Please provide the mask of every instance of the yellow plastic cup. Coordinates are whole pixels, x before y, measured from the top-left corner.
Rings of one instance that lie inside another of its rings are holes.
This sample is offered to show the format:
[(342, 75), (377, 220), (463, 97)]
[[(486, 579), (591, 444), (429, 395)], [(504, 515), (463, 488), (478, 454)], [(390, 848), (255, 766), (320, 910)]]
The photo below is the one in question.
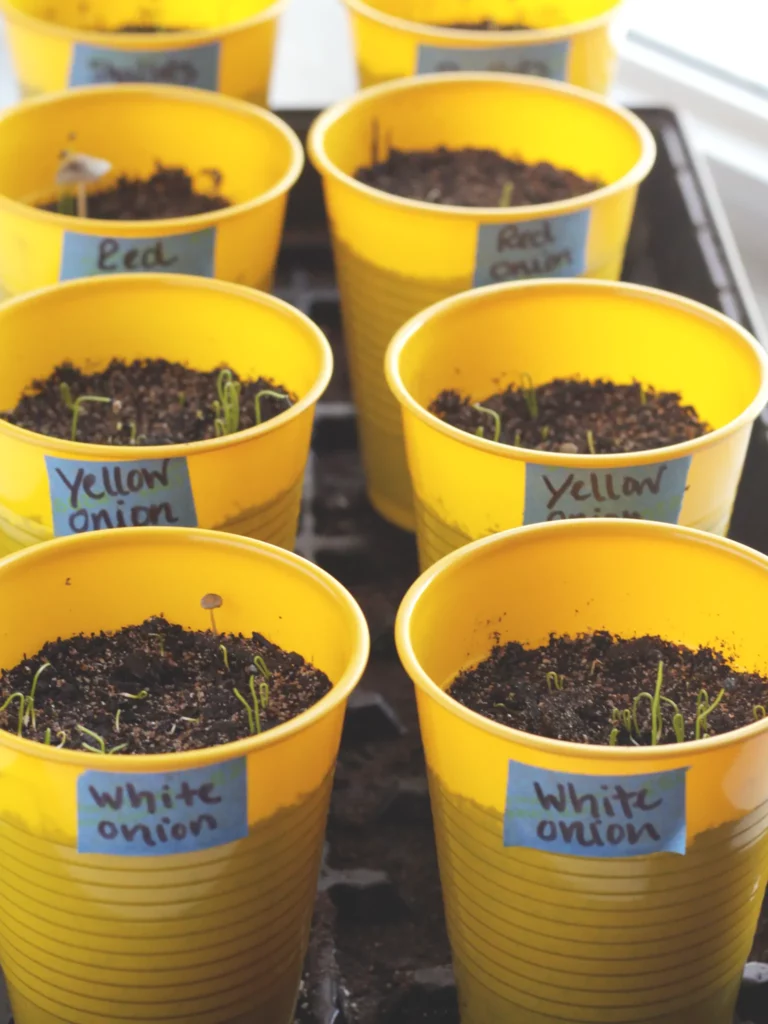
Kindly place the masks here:
[[(52, 638), (117, 629), (158, 614), (189, 629), (209, 629), (210, 615), (200, 608), (200, 597), (211, 590), (224, 598), (215, 623), (222, 632), (261, 633), (283, 649), (300, 653), (330, 677), (334, 689), (310, 710), (267, 733), (213, 748), (176, 754), (111, 756), (56, 749), (0, 731), (0, 897), (0, 956), (17, 1024), (92, 1024), (182, 1021), (188, 1024), (290, 1024), (293, 1013), (312, 912), (330, 791), (347, 698), (364, 672), (369, 643), (364, 616), (350, 594), (325, 572), (297, 556), (258, 541), (208, 531), (155, 528), (62, 539), (12, 556), (0, 564), (0, 664), (7, 670)], [(177, 796), (186, 787), (199, 797)], [(176, 795), (171, 809), (162, 793)]]
[[(753, 423), (768, 400), (768, 359), (762, 346), (735, 322), (699, 303), (648, 287), (573, 279), (492, 286), (444, 300), (414, 318), (398, 332), (387, 354), (386, 371), (391, 390), (401, 404), (410, 469), (414, 485), (419, 549), (423, 568), (472, 540), (521, 525), (587, 516), (656, 519), (720, 534), (727, 532)], [(556, 378), (578, 376), (629, 384), (635, 380), (660, 390), (678, 392), (714, 430), (692, 441), (640, 453), (596, 456), (541, 452), (501, 444), (458, 430), (427, 411), (430, 404), (445, 388), (454, 388), (478, 401), (514, 383), (519, 384), (526, 373), (536, 386)]]
[[(341, 293), (343, 317), (370, 501), (382, 515), (403, 528), (414, 529), (414, 515), (398, 406), (386, 387), (383, 371), (385, 350), (395, 331), (412, 316), (438, 300), (491, 281), (547, 276), (584, 276), (617, 279), (620, 272), (639, 184), (654, 165), (655, 145), (649, 130), (632, 114), (572, 86), (523, 76), (479, 74), (431, 75), (374, 86), (326, 111), (314, 124), (308, 141), (311, 158), (323, 177)], [(557, 203), (500, 209), (444, 206), (398, 198), (355, 181), (356, 169), (370, 163), (375, 138), (380, 154), (385, 143), (401, 149), (488, 147), (527, 161), (545, 160), (609, 183), (592, 194)]]
[[(564, 81), (601, 93), (609, 92), (617, 67), (616, 20), (622, 0), (344, 0), (350, 12), (361, 82), (365, 86), (410, 75), (444, 71), (504, 71), (529, 74)], [(478, 21), (491, 17), (500, 23), (521, 23), (530, 27), (525, 31), (477, 31), (447, 28), (450, 24)]]
[[(85, 5), (81, 0), (0, 0), (0, 10), (5, 15), (10, 51), (23, 96), (59, 91), (72, 86), (133, 82), (163, 83), (209, 89), (261, 104), (266, 104), (278, 20), (288, 0), (222, 0), (214, 5), (207, 0), (152, 0), (149, 4), (135, 0), (93, 0)], [(171, 32), (119, 32), (123, 26), (146, 26), (185, 29)]]
[[(698, 743), (630, 748), (573, 744), (523, 733), (493, 722), (457, 703), (444, 692), (458, 672), (486, 658), (496, 640), (538, 646), (555, 636), (605, 630), (626, 637), (654, 635), (691, 647), (725, 648), (740, 669), (768, 674), (764, 616), (768, 593), (768, 558), (738, 544), (690, 529), (651, 522), (584, 520), (533, 526), (484, 539), (441, 560), (413, 585), (399, 611), (395, 634), (401, 658), (414, 682), (427, 762), (444, 897), (459, 991), (462, 1024), (566, 1024), (731, 1024), (742, 968), (751, 946), (768, 874), (768, 720)], [(550, 853), (551, 828), (571, 825), (570, 840)], [(616, 798), (618, 785), (631, 794), (629, 819)], [(575, 822), (586, 831), (590, 852), (574, 838)], [(658, 851), (632, 855), (645, 842)]]
[(296, 395), (299, 401), (279, 416), (259, 426), (220, 438), (167, 446), (108, 446), (51, 438), (0, 420), (0, 555), (58, 536), (129, 526), (197, 526), (255, 537), (288, 548), (293, 548), (316, 403), (331, 379), (332, 354), (325, 336), (306, 316), (279, 299), (241, 286), (178, 275), (122, 275), (57, 285), (0, 305), (0, 409), (13, 409), (24, 390), (66, 360), (91, 372), (105, 368), (112, 359), (164, 358), (208, 371), (225, 364), (243, 377), (267, 376)]
[[(141, 271), (184, 273), (214, 277), (269, 290), (281, 237), (287, 194), (303, 168), (303, 149), (295, 133), (275, 115), (253, 105), (215, 93), (172, 86), (124, 85), (87, 87), (27, 101), (0, 114), (0, 295), (14, 295), (77, 277)], [(235, 204), (228, 208), (196, 216), (144, 221), (108, 221), (79, 218), (41, 210), (32, 204), (56, 199), (54, 183), (61, 151), (67, 147), (109, 160), (115, 170), (95, 188), (108, 186), (118, 175), (149, 176), (157, 163), (185, 168), (204, 192), (214, 188), (210, 168), (222, 173), (222, 193)]]

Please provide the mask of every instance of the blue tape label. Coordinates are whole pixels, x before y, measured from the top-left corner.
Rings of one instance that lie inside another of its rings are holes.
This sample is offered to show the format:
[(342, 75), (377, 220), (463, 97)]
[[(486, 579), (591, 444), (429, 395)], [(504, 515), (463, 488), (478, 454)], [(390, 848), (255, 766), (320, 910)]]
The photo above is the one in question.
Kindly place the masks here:
[(98, 462), (45, 456), (55, 537), (130, 526), (197, 526), (197, 517), (186, 458)]
[(177, 772), (145, 774), (125, 772), (85, 771), (78, 779), (77, 792), (78, 852), (125, 856), (161, 856), (193, 852), (228, 844), (248, 835), (246, 758), (240, 758), (219, 764)]
[(470, 71), (486, 71), (533, 75), (562, 81), (566, 81), (570, 44), (568, 40), (550, 43), (480, 48), (448, 47), (421, 45), (418, 51), (416, 74), (441, 72)]
[(128, 272), (180, 273), (209, 277), (214, 275), (216, 228), (208, 228), (200, 231), (162, 237), (138, 238), (118, 238), (65, 232), (59, 278), (63, 281), (81, 278)]
[(640, 775), (594, 776), (551, 771), (510, 760), (504, 826), (504, 846), (534, 849), (539, 851), (583, 857), (626, 858), (663, 852), (685, 855), (687, 836), (686, 813), (686, 768)]
[(524, 525), (565, 519), (605, 517), (631, 519), (644, 519), (676, 524), (679, 518), (691, 463), (691, 455), (683, 458), (628, 468), (598, 469), (553, 467), (527, 463), (524, 515)]
[(586, 272), (586, 253), (590, 222), (590, 210), (582, 210), (564, 216), (523, 221), (511, 224), (481, 224), (479, 228), (473, 287), (477, 287), (502, 282), (544, 277), (567, 277), (580, 276)]
[(193, 47), (168, 50), (130, 50), (108, 48), (79, 43), (75, 45), (69, 80), (69, 86), (139, 82), (172, 84), (218, 91), (220, 54), (219, 42)]

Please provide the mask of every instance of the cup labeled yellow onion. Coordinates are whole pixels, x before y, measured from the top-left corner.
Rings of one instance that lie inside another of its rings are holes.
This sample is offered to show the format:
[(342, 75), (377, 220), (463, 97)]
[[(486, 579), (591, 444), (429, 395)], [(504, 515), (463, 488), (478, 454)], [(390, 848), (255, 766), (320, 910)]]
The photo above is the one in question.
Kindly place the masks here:
[[(17, 1024), (98, 1024), (182, 1021), (192, 1024), (292, 1023), (314, 901), (330, 791), (347, 698), (363, 673), (369, 639), (363, 614), (349, 594), (326, 573), (295, 555), (250, 539), (197, 530), (130, 529), (55, 541), (11, 556), (0, 564), (0, 666), (8, 670), (52, 638), (119, 629), (158, 614), (187, 629), (206, 630), (211, 622), (199, 599), (212, 590), (224, 600), (216, 615), (217, 628), (230, 633), (260, 633), (286, 651), (296, 651), (329, 676), (334, 689), (313, 707), (270, 731), (221, 746), (165, 755), (104, 755), (52, 747), (0, 731), (0, 897), (0, 958)], [(125, 838), (119, 854), (83, 852), (94, 829), (106, 840), (118, 832)], [(206, 836), (193, 851), (175, 852), (183, 837)]]
[[(63, 280), (128, 272), (172, 272), (219, 278), (269, 290), (282, 232), (287, 195), (303, 167), (303, 150), (297, 137), (280, 118), (258, 107), (214, 92), (163, 85), (123, 85), (85, 87), (29, 100), (0, 114), (0, 295), (15, 295)], [(197, 215), (148, 220), (102, 220), (42, 210), (36, 205), (58, 200), (56, 182), (62, 151), (70, 149), (110, 162), (113, 172), (89, 188), (97, 190), (111, 187), (119, 177), (146, 178), (160, 165), (185, 169), (199, 193), (220, 192), (232, 205)]]
[[(423, 568), (471, 540), (516, 526), (588, 516), (654, 519), (726, 534), (753, 424), (768, 399), (768, 360), (761, 345), (737, 323), (696, 302), (654, 289), (622, 283), (575, 280), (530, 282), (484, 288), (445, 300), (413, 318), (396, 336), (387, 354), (386, 372), (391, 389), (401, 405), (414, 490), (420, 555)], [(681, 394), (683, 405), (692, 405), (712, 431), (693, 440), (645, 452), (591, 456), (542, 451), (503, 444), (455, 428), (427, 410), (444, 389), (455, 389), (477, 402), (529, 379), (532, 386), (570, 377), (646, 386)]]
[(59, 536), (130, 526), (197, 526), (251, 536), (291, 549), (294, 545), (315, 406), (331, 378), (332, 354), (325, 336), (307, 317), (280, 299), (241, 286), (178, 275), (144, 274), (76, 281), (51, 287), (0, 305), (0, 410), (13, 410), (23, 392), (66, 360), (85, 373), (104, 370), (112, 360), (164, 359), (208, 372), (225, 365), (243, 379), (269, 378), (296, 396), (296, 402), (278, 416), (258, 426), (208, 440), (168, 445), (99, 445), (46, 436), (0, 420), (0, 554)]
[[(459, 671), (485, 660), (496, 642), (538, 647), (551, 637), (606, 630), (623, 637), (656, 636), (687, 647), (723, 650), (739, 670), (768, 674), (763, 611), (768, 600), (768, 558), (723, 538), (680, 527), (641, 521), (583, 520), (533, 526), (486, 538), (446, 557), (418, 579), (400, 606), (396, 629), (399, 654), (415, 685), (429, 777), (442, 884), (459, 991), (462, 1024), (513, 1021), (517, 1024), (731, 1024), (744, 961), (750, 950), (768, 875), (768, 722), (764, 720), (715, 738), (656, 746), (618, 747), (568, 743), (510, 729), (462, 706), (445, 692)], [(540, 849), (553, 830), (564, 838), (555, 852)], [(646, 839), (655, 852), (635, 853)], [(518, 838), (533, 831), (541, 842)]]
[[(315, 123), (309, 137), (309, 154), (323, 177), (341, 294), (343, 319), (369, 495), (376, 510), (399, 526), (414, 529), (414, 512), (397, 403), (387, 389), (382, 366), (391, 335), (413, 315), (442, 298), (490, 282), (548, 276), (619, 277), (639, 184), (654, 165), (655, 145), (649, 130), (633, 115), (575, 87), (523, 76), (479, 74), (428, 75), (374, 86), (326, 111)], [(533, 206), (483, 208), (451, 206), (399, 198), (356, 181), (355, 172), (389, 147), (407, 150), (474, 147), (495, 149), (506, 156), (529, 162), (547, 161), (605, 183), (605, 187), (573, 199)]]
[(229, 0), (214, 4), (204, 0), (108, 0), (0, 0), (0, 11), (4, 14), (12, 60), (23, 96), (59, 91), (74, 86), (135, 82), (160, 83), (208, 89), (262, 104), (266, 101), (278, 20), (288, 0)]
[[(528, 74), (565, 81), (605, 94), (612, 84), (616, 66), (616, 20), (622, 0), (345, 0), (350, 14), (361, 80), (365, 86), (404, 76), (445, 71), (499, 71)], [(463, 26), (494, 20), (499, 29), (479, 30)], [(522, 30), (503, 30), (509, 25), (524, 25)]]

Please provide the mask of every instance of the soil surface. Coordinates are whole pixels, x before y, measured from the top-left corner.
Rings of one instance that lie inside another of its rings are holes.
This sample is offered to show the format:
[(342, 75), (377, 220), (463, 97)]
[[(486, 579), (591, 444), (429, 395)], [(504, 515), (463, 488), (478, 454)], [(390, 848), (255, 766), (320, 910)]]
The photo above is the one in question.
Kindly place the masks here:
[[(515, 642), (496, 647), (485, 661), (459, 675), (449, 689), (450, 695), (465, 706), (496, 722), (533, 734), (570, 742), (620, 746), (651, 745), (653, 724), (651, 695), (661, 695), (654, 734), (656, 742), (666, 744), (724, 734), (752, 723), (767, 713), (768, 681), (761, 676), (737, 671), (720, 653), (707, 648), (694, 651), (653, 636), (625, 639), (603, 632), (572, 637), (552, 637), (546, 646), (530, 650)], [(678, 711), (682, 718), (676, 729), (673, 720)], [(657, 689), (661, 665), (661, 688)]]
[[(34, 381), (29, 394), (23, 396), (14, 410), (0, 415), (10, 423), (47, 436), (96, 444), (145, 446), (195, 442), (212, 438), (221, 433), (232, 433), (257, 425), (256, 396), (262, 424), (285, 412), (297, 399), (282, 386), (265, 377), (240, 382), (226, 367), (204, 372), (163, 360), (138, 360), (128, 364), (115, 358), (102, 372), (86, 374), (68, 363), (61, 364), (47, 379)], [(76, 437), (73, 437), (74, 404), (85, 396), (111, 399), (107, 401), (82, 401), (78, 410)], [(227, 418), (221, 402), (220, 385), (223, 392), (239, 415)], [(224, 388), (225, 381), (230, 380), (241, 388), (236, 400), (232, 398), (233, 390)]]
[(374, 144), (372, 165), (359, 168), (354, 177), (362, 183), (400, 197), (439, 204), (472, 207), (526, 206), (563, 200), (589, 193), (603, 186), (602, 181), (585, 179), (572, 171), (555, 167), (548, 163), (529, 164), (507, 158), (492, 150), (473, 149), (453, 150), (443, 147), (432, 150), (405, 151), (392, 148), (383, 162), (378, 158), (378, 144)]
[[(95, 219), (124, 221), (129, 220), (155, 220), (198, 215), (227, 208), (232, 205), (231, 201), (218, 193), (222, 180), (222, 174), (214, 168), (199, 172), (210, 177), (211, 193), (196, 192), (191, 175), (182, 167), (165, 167), (158, 162), (154, 173), (147, 179), (131, 178), (122, 174), (114, 184), (104, 190), (88, 193), (88, 218)], [(62, 201), (41, 204), (40, 208), (52, 212), (74, 212), (74, 208), (62, 209)]]
[(535, 387), (513, 385), (476, 403), (454, 390), (443, 391), (429, 406), (429, 411), (444, 421), (464, 431), (509, 445), (537, 450), (573, 454), (607, 454), (645, 451), (685, 442), (709, 432), (711, 428), (699, 418), (694, 408), (683, 404), (679, 393), (657, 391), (639, 384), (621, 385), (601, 380), (557, 379)]
[(497, 22), (492, 19), (486, 19), (478, 22), (462, 22), (452, 23), (446, 27), (461, 29), (492, 31), (525, 30), (532, 27), (522, 23), (501, 23)]
[[(189, 631), (158, 617), (116, 632), (49, 641), (40, 651), (0, 677), (0, 692), (4, 703), (14, 692), (29, 696), (38, 677), (34, 695), (34, 721), (28, 708), (22, 736), (43, 743), (50, 728), (52, 744), (74, 749), (100, 748), (102, 739), (106, 752), (133, 754), (175, 752), (217, 746), (281, 725), (310, 707), (331, 690), (330, 679), (295, 653), (287, 653), (257, 633), (250, 636)], [(0, 727), (12, 732), (18, 731), (19, 702), (16, 698), (0, 715)], [(234, 692), (237, 688), (252, 710), (255, 699), (259, 712), (248, 711)]]

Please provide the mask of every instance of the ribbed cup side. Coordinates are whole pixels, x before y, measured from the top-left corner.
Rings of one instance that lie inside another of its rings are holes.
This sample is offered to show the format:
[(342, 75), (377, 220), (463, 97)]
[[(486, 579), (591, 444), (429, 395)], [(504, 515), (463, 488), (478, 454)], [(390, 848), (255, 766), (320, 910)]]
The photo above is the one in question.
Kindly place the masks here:
[(7, 822), (0, 823), (0, 958), (10, 989), (16, 1024), (96, 1024), (177, 1021), (187, 1024), (236, 1024), (241, 1021), (288, 1024), (292, 1018), (309, 930), (330, 792), (330, 779), (304, 800), (253, 826), (247, 839), (199, 853), (155, 858), (78, 855), (73, 848), (33, 837)]
[(433, 775), (430, 784), (447, 917), (462, 1006), (462, 1024), (731, 1024), (741, 971), (750, 948), (765, 888), (768, 851), (768, 804), (746, 817), (696, 837), (685, 856), (666, 854), (615, 860), (563, 856), (503, 846), (503, 816), (447, 792)]

